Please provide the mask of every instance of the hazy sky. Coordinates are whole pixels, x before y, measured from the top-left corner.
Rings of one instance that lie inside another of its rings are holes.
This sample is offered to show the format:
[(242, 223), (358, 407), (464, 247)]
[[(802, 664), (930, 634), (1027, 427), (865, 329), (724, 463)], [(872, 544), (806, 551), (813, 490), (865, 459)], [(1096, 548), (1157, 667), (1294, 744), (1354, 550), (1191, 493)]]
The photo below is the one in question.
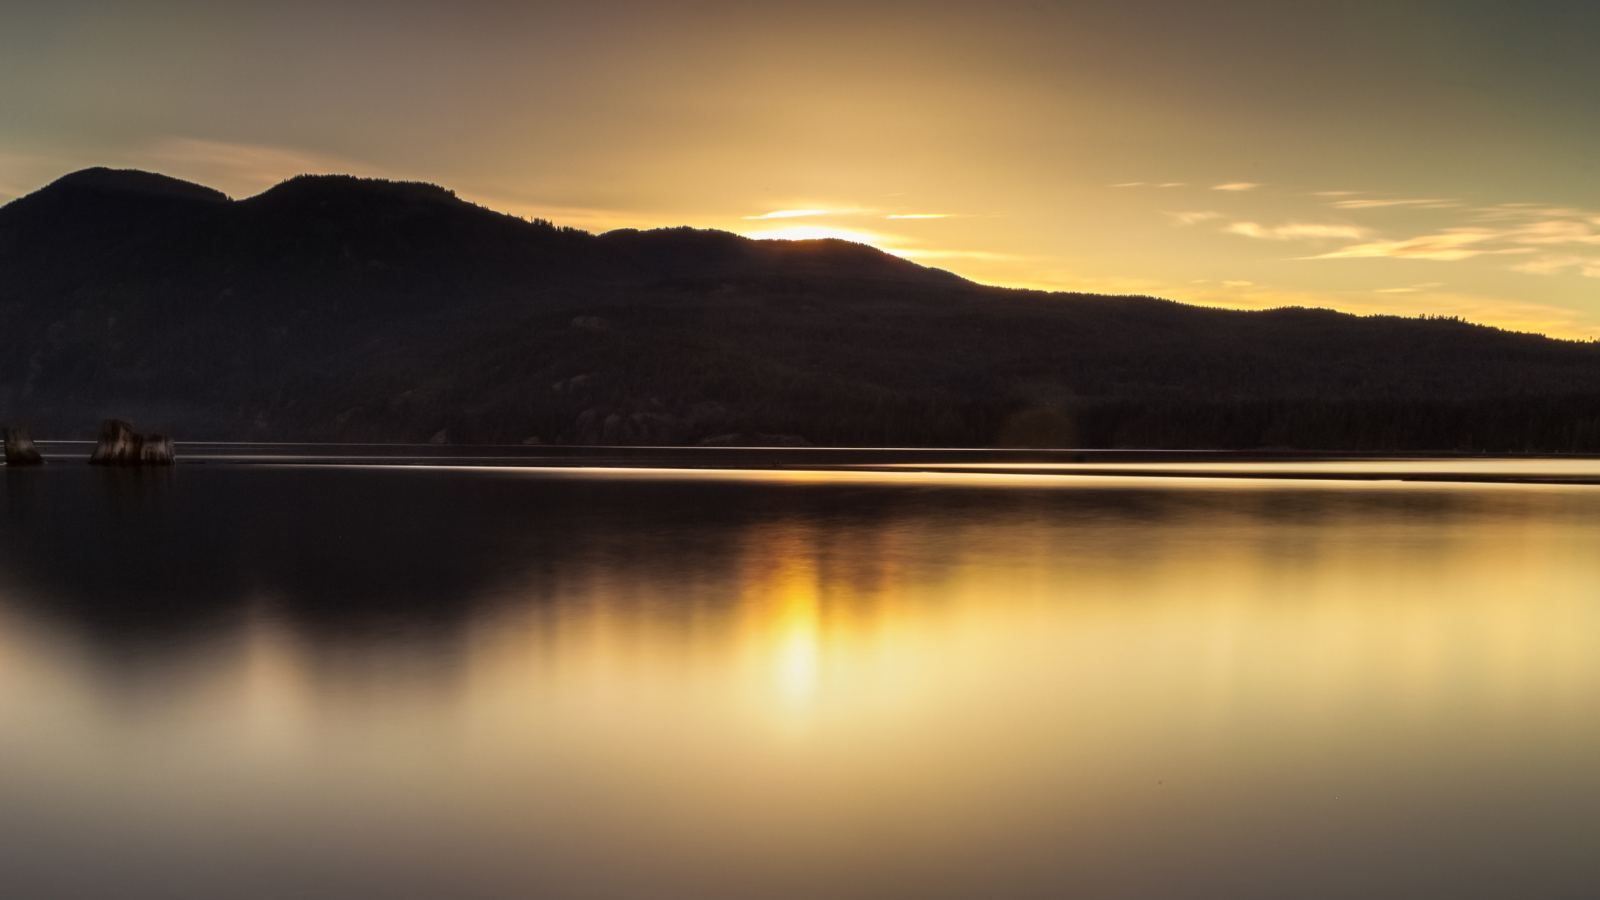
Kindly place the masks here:
[(841, 3), (665, 2), (506, 3), (92, 2), (0, 0), (0, 200), (27, 192), (72, 169), (96, 164), (152, 168), (246, 196), (301, 171), (333, 171), (437, 181), (483, 204), (591, 229), (688, 224), (763, 236), (847, 235), (989, 283), (1161, 295), (1231, 306), (1319, 305), (1354, 311), (1444, 314), (1566, 336), (1600, 336), (1600, 3), (1586, 2), (1137, 2)]

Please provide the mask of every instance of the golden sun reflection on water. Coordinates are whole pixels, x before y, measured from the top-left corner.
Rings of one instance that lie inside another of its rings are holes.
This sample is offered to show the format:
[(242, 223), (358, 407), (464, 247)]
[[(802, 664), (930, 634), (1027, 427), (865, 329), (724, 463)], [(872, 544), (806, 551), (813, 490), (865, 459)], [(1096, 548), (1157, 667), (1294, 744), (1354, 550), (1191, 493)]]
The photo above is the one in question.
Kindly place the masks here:
[[(763, 604), (752, 604), (752, 621), (746, 627), (749, 636), (742, 641), (746, 646), (771, 648), (761, 655), (772, 658), (773, 678), (778, 698), (787, 705), (804, 709), (816, 696), (821, 675), (823, 634), (822, 603), (815, 566), (803, 555), (789, 552), (779, 545), (777, 570), (770, 576), (770, 587), (763, 592), (770, 598)], [(761, 605), (769, 606), (771, 611), (757, 612)]]

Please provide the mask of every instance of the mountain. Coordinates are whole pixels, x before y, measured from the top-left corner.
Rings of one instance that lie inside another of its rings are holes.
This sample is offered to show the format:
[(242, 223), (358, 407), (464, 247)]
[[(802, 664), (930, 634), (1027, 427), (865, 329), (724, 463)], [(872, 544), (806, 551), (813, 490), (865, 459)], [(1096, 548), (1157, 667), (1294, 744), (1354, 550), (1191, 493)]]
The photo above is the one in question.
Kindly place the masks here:
[(1169, 447), (1539, 451), (1600, 450), (1600, 345), (1560, 341), (1448, 320), (1357, 316), (1301, 308), (1246, 312), (1188, 306), (1155, 298), (1033, 292), (986, 287), (847, 241), (760, 241), (687, 228), (593, 234), (484, 210), (437, 186), (335, 176), (301, 176), (245, 200), (152, 173), (87, 169), (0, 208), (0, 420), (27, 424), (44, 437), (89, 436), (100, 418), (114, 415), (188, 439), (620, 443), (786, 441), (849, 445)]

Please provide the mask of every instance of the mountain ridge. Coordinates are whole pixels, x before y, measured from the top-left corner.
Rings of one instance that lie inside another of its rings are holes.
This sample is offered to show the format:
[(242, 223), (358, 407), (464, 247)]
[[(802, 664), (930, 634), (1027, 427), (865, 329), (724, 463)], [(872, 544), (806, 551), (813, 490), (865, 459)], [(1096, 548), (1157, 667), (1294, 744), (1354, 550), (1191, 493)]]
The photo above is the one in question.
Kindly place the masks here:
[(1528, 450), (1600, 449), (1600, 346), (1445, 320), (1350, 314), (1297, 307), (1259, 311), (1222, 310), (1148, 297), (1039, 292), (986, 286), (861, 245), (840, 241), (760, 241), (694, 228), (586, 232), (488, 210), (436, 185), (341, 176), (298, 176), (244, 200), (154, 173), (90, 168), (0, 207), (0, 416), (57, 438), (87, 432), (100, 416), (121, 415), (188, 438), (620, 443), (693, 443), (756, 435), (834, 444)]

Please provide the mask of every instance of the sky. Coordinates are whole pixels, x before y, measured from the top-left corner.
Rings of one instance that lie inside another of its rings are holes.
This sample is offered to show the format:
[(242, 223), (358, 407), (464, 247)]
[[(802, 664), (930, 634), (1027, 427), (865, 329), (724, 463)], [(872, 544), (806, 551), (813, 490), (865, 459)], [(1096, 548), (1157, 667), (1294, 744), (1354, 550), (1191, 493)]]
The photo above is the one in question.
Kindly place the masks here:
[(91, 164), (152, 169), (247, 197), (297, 173), (330, 172), (432, 181), (490, 207), (596, 231), (688, 224), (771, 238), (830, 236), (853, 239), (990, 284), (1147, 295), (1228, 307), (1319, 306), (1361, 313), (1445, 315), (1568, 338), (1600, 338), (1600, 3), (1544, 0), (1302, 3), (1171, 0), (952, 3), (587, 0), (581, 3), (446, 2), (0, 2), (0, 203)]

